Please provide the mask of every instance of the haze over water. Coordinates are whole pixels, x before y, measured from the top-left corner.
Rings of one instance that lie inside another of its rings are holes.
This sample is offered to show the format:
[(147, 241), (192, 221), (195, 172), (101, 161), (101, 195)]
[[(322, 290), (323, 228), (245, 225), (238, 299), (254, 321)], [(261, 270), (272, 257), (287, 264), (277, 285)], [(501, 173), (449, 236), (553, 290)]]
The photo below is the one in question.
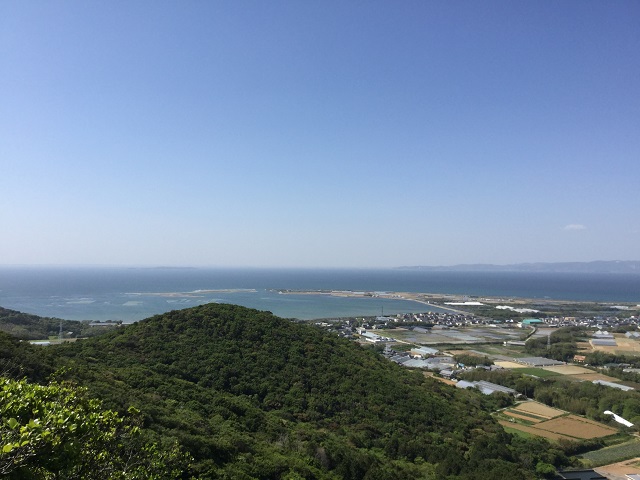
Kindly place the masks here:
[[(365, 315), (393, 314), (403, 312), (422, 312), (435, 308), (416, 302), (375, 298), (345, 298), (322, 295), (282, 295), (277, 290), (343, 290), (377, 292), (415, 292), (452, 294), (474, 296), (511, 297), (612, 302), (640, 302), (640, 275), (495, 272), (434, 272), (392, 269), (244, 269), (176, 268), (77, 268), (1, 267), (0, 272), (0, 306), (34, 314), (78, 320), (112, 320), (135, 321), (160, 313), (211, 302), (232, 303), (273, 312), (278, 316), (303, 319)], [(232, 290), (214, 292), (207, 290)]]

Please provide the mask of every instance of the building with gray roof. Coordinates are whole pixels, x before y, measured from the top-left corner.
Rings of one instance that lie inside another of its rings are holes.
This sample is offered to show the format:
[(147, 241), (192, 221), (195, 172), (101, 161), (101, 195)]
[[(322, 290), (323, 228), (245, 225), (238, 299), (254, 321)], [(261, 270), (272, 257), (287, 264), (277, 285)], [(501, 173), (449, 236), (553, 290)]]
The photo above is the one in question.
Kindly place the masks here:
[(469, 381), (461, 380), (456, 383), (456, 388), (476, 388), (480, 390), (483, 394), (489, 395), (493, 393), (498, 392), (506, 393), (512, 395), (518, 395), (517, 391), (513, 389), (489, 382), (485, 381)]
[(628, 386), (612, 382), (605, 381), (601, 380), (594, 380), (593, 383), (619, 389), (625, 391), (635, 390), (633, 389), (635, 388)]
[(542, 357), (526, 357), (524, 358), (518, 358), (514, 359), (515, 362), (534, 367), (554, 366), (559, 365), (563, 365), (566, 363)]

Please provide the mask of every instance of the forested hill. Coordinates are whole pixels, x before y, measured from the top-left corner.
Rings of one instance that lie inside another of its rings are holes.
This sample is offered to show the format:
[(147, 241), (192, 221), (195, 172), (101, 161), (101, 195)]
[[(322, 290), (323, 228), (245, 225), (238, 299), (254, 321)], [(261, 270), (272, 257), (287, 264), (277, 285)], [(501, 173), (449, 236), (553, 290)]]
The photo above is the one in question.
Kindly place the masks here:
[(458, 478), (535, 478), (532, 473), (539, 462), (559, 463), (562, 455), (544, 442), (512, 438), (483, 410), (484, 397), (476, 392), (459, 390), (424, 377), (420, 372), (410, 372), (355, 344), (310, 326), (281, 319), (265, 312), (229, 305), (212, 304), (156, 316), (92, 339), (45, 349), (50, 362), (66, 367), (67, 377), (89, 388), (89, 393), (102, 399), (105, 406), (123, 412), (132, 405), (141, 410), (147, 426), (160, 443), (177, 439), (195, 458), (190, 474), (204, 478), (343, 478), (347, 479)]
[(0, 307), (0, 330), (20, 339), (29, 340), (37, 340), (46, 339), (52, 336), (58, 336), (61, 327), (64, 334), (65, 338), (72, 338), (92, 336), (104, 333), (107, 327), (115, 326), (120, 322), (106, 322), (99, 326), (95, 326), (89, 321), (62, 320), (57, 318), (43, 317), (38, 316)]

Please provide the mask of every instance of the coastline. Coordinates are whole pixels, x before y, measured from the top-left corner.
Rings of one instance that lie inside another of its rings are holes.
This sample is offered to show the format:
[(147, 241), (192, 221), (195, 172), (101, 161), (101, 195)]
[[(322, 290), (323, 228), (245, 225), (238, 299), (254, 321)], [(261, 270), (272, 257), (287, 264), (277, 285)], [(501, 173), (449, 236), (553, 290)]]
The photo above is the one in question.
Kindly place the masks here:
[[(488, 296), (472, 297), (475, 301), (469, 301), (470, 296), (455, 294), (427, 293), (419, 292), (369, 292), (345, 290), (276, 290), (279, 294), (288, 295), (324, 295), (345, 298), (377, 298), (409, 301), (423, 304), (437, 309), (459, 314), (467, 314), (472, 312), (450, 306), (463, 307), (504, 307), (505, 302), (514, 306), (505, 307), (513, 310), (533, 305), (539, 306), (541, 305), (558, 308), (563, 306), (576, 307), (589, 305), (594, 306), (608, 306), (621, 312), (626, 311), (640, 311), (640, 305), (635, 302), (608, 302), (550, 299), (537, 299), (517, 297), (492, 297)], [(529, 310), (524, 308), (532, 313), (538, 313), (538, 310)]]
[(433, 296), (433, 298), (441, 298), (443, 295), (421, 293), (401, 292), (367, 292), (344, 290), (276, 290), (279, 294), (288, 295), (324, 295), (345, 298), (379, 298), (393, 300), (401, 300), (414, 302), (426, 305), (440, 310), (444, 310), (456, 313), (467, 313), (460, 310), (452, 308), (448, 306), (434, 304), (422, 297), (426, 297)]

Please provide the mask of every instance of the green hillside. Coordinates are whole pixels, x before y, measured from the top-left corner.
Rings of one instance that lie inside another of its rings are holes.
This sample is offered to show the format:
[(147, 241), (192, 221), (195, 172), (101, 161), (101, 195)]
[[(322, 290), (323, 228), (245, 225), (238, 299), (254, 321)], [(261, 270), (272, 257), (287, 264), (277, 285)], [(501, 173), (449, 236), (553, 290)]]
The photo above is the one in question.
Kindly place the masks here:
[(42, 317), (38, 316), (0, 307), (0, 332), (4, 332), (21, 339), (30, 340), (46, 339), (53, 336), (58, 337), (61, 326), (63, 332), (64, 338), (73, 338), (93, 336), (104, 333), (106, 329), (117, 325), (117, 322), (106, 322), (100, 326), (94, 326), (91, 322), (86, 321), (63, 320), (58, 318)]
[(185, 477), (250, 479), (307, 478), (329, 479), (476, 478), (535, 479), (535, 466), (566, 462), (566, 458), (546, 442), (510, 437), (489, 415), (478, 392), (462, 391), (424, 377), (421, 373), (408, 371), (357, 345), (308, 325), (285, 320), (268, 313), (236, 306), (213, 304), (156, 316), (89, 340), (43, 349), (42, 361), (65, 369), (67, 378), (87, 387), (90, 394), (101, 399), (105, 407), (124, 413), (132, 405), (141, 410), (145, 427), (159, 444), (169, 444), (176, 440), (195, 458)]

